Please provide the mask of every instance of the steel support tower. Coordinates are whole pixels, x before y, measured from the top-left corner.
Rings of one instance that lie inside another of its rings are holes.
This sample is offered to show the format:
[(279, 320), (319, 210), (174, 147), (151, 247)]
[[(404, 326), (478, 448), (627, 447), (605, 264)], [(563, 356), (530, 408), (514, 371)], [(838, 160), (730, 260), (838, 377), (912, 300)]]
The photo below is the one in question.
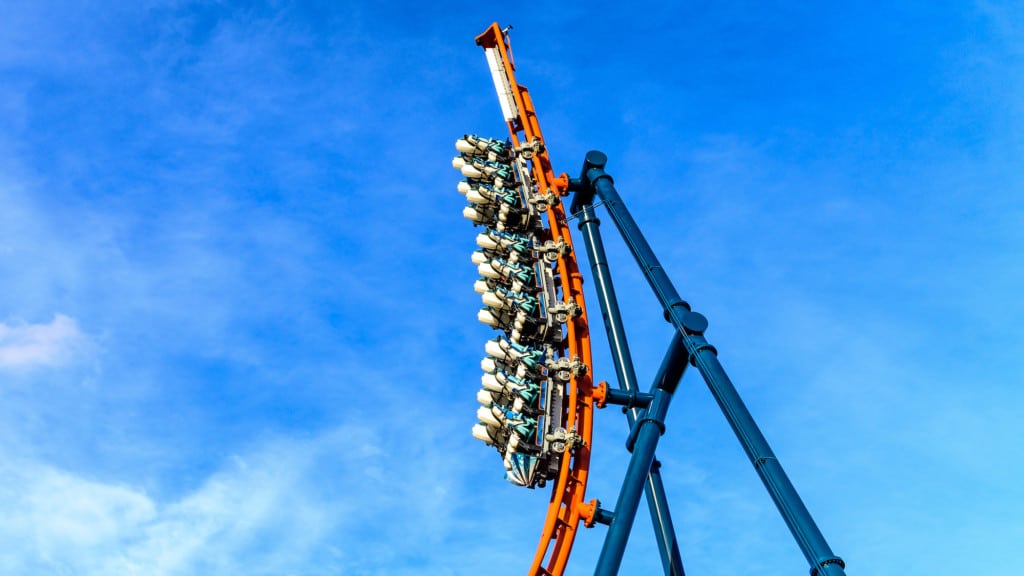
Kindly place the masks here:
[[(593, 202), (596, 196), (606, 209), (659, 301), (665, 315), (676, 331), (651, 390), (649, 404), (633, 416), (627, 445), (632, 455), (614, 511), (602, 514), (611, 520), (595, 574), (603, 576), (617, 574), (635, 516), (640, 496), (656, 471), (655, 450), (660, 436), (665, 433), (664, 419), (673, 393), (688, 363), (694, 366), (703, 378), (811, 567), (811, 576), (839, 576), (845, 574), (845, 564), (830, 548), (718, 359), (716, 350), (704, 336), (709, 321), (681, 298), (615, 188), (612, 177), (605, 172), (606, 156), (597, 150), (586, 154), (580, 177), (569, 181), (574, 194), (569, 213), (580, 215), (580, 227), (586, 245), (621, 387), (629, 394), (631, 390), (621, 374), (632, 371), (631, 362), (596, 217)], [(677, 551), (677, 544), (659, 538), (666, 574), (682, 573), (682, 568), (665, 550)], [(658, 490), (647, 491), (658, 535), (672, 534), (667, 521), (668, 509), (664, 508), (665, 520), (655, 515)]]

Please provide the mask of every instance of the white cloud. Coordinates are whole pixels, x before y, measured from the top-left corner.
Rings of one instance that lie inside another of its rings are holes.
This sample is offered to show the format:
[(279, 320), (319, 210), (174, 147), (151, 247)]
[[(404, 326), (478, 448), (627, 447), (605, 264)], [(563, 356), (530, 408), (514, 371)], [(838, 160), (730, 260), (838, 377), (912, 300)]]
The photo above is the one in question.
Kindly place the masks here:
[(327, 531), (347, 517), (338, 505), (321, 499), (315, 467), (318, 453), (333, 443), (328, 437), (306, 442), (281, 442), (264, 449), (247, 461), (237, 457), (193, 490), (164, 504), (136, 487), (97, 481), (35, 462), (8, 463), (0, 467), (0, 513), (5, 518), (0, 536), (8, 544), (0, 554), (0, 571), (6, 574), (44, 573), (164, 575), (206, 573), (287, 573), (287, 568), (301, 563), (314, 544), (321, 543)]
[(33, 477), (33, 481), (29, 484), (23, 504), (33, 518), (35, 542), (43, 557), (52, 557), (64, 550), (94, 546), (123, 538), (131, 529), (152, 518), (155, 506), (145, 495), (122, 486), (104, 484), (90, 481), (54, 469), (42, 468)]
[(0, 571), (7, 574), (52, 573), (57, 574), (76, 573), (76, 558), (88, 558), (93, 551), (110, 549), (129, 536), (131, 532), (154, 516), (154, 505), (145, 495), (124, 486), (91, 481), (48, 466), (13, 461), (6, 454), (0, 472), (3, 482), (0, 486), (0, 512), (5, 518), (0, 535), (8, 544), (0, 554)]
[[(454, 536), (450, 487), (460, 479), (451, 476), (458, 465), (445, 461), (439, 450), (410, 438), (407, 451), (382, 442), (381, 431), (362, 425), (346, 424), (312, 437), (275, 439), (225, 458), (223, 465), (191, 489), (165, 497), (123, 482), (91, 478), (35, 460), (19, 459), (0, 450), (0, 525), (0, 574), (43, 574), (171, 576), (199, 574), (301, 575), (378, 573), (398, 556), (398, 562), (428, 562), (444, 574), (442, 559), (429, 557), (429, 552)], [(483, 543), (471, 543), (466, 552), (481, 556)], [(416, 573), (394, 566), (393, 574)], [(409, 476), (420, 478), (426, 485), (409, 481)]]
[(0, 368), (29, 368), (41, 366), (52, 366), (66, 363), (73, 359), (88, 343), (88, 337), (82, 333), (76, 319), (57, 313), (51, 323), (29, 324), (10, 324), (0, 323)]

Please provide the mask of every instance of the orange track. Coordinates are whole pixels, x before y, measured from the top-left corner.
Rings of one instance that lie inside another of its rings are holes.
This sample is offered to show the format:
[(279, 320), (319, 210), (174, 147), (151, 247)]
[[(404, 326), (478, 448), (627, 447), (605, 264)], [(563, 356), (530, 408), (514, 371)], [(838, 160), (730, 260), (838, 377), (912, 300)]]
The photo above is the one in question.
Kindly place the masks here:
[[(561, 576), (568, 560), (580, 521), (591, 523), (595, 505), (584, 503), (590, 457), (594, 400), (590, 339), (582, 286), (583, 282), (573, 251), (558, 258), (557, 271), (563, 302), (576, 304), (583, 313), (567, 322), (568, 357), (579, 359), (586, 367), (586, 373), (571, 377), (566, 394), (566, 429), (578, 436), (573, 448), (565, 451), (557, 482), (553, 489), (545, 523), (529, 575)], [(475, 42), (483, 48), (495, 48), (499, 51), (519, 116), (507, 122), (513, 146), (539, 141), (543, 146), (543, 138), (528, 90), (516, 82), (508, 39), (495, 22)], [(564, 174), (555, 178), (546, 149), (542, 147), (531, 159), (533, 176), (540, 192), (554, 191), (560, 197), (568, 194), (568, 178)], [(552, 240), (556, 243), (562, 240), (571, 247), (572, 243), (562, 202), (549, 204), (547, 215)]]

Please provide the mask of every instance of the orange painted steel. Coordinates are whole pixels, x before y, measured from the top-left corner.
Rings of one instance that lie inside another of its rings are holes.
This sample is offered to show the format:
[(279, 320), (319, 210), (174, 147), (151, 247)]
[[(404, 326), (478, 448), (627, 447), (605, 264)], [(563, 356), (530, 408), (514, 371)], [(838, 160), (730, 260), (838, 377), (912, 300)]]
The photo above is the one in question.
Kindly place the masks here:
[[(563, 303), (577, 305), (581, 313), (567, 322), (568, 359), (580, 361), (587, 369), (581, 374), (574, 372), (568, 384), (565, 406), (566, 428), (575, 439), (564, 453), (557, 482), (554, 486), (540, 541), (528, 575), (562, 576), (580, 523), (592, 524), (594, 505), (584, 503), (589, 467), (594, 406), (590, 338), (583, 292), (583, 278), (578, 269), (563, 205), (559, 201), (548, 203), (547, 216), (552, 241), (557, 244), (562, 241), (571, 248), (558, 257), (557, 270)], [(526, 88), (516, 82), (507, 35), (494, 23), (475, 40), (484, 49), (494, 48), (498, 51), (518, 113), (516, 117), (507, 122), (514, 147), (536, 143), (540, 145), (530, 162), (535, 183), (541, 193), (555, 192), (559, 198), (568, 194), (568, 179), (564, 174), (557, 177), (553, 173), (531, 98)]]

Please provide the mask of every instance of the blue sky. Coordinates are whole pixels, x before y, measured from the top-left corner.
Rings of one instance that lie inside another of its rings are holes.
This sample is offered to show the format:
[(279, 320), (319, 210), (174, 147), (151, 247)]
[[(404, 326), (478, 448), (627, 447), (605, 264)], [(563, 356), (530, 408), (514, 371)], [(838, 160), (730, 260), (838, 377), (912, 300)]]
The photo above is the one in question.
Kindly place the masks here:
[[(1024, 528), (1022, 389), (1024, 250), (1024, 11), (1009, 2), (901, 3), (899, 7), (748, 3), (653, 6), (604, 2), (526, 7), (417, 3), (21, 2), (6, 6), (0, 24), (0, 536), (0, 573), (16, 575), (147, 575), (522, 574), (532, 555), (548, 496), (505, 483), (497, 454), (470, 437), (486, 328), (475, 321), (473, 227), (462, 218), (452, 142), (465, 132), (502, 136), (504, 128), (485, 62), (472, 38), (493, 21), (511, 25), (519, 80), (531, 88), (556, 170), (575, 174), (587, 149), (603, 149), (619, 189), (685, 299), (710, 319), (709, 338), (827, 538), (855, 574), (1006, 574), (1016, 569)], [(805, 562), (700, 379), (692, 372), (679, 389), (659, 451), (688, 573), (721, 575), (804, 573)], [(610, 226), (604, 229), (641, 379), (649, 381), (671, 336), (655, 302)], [(610, 409), (597, 415), (591, 496), (613, 503), (626, 462), (623, 417)], [(660, 567), (645, 513), (640, 513), (622, 573), (655, 573)], [(582, 532), (568, 574), (590, 574), (605, 530)], [(595, 333), (596, 377), (613, 379), (603, 337)]]

